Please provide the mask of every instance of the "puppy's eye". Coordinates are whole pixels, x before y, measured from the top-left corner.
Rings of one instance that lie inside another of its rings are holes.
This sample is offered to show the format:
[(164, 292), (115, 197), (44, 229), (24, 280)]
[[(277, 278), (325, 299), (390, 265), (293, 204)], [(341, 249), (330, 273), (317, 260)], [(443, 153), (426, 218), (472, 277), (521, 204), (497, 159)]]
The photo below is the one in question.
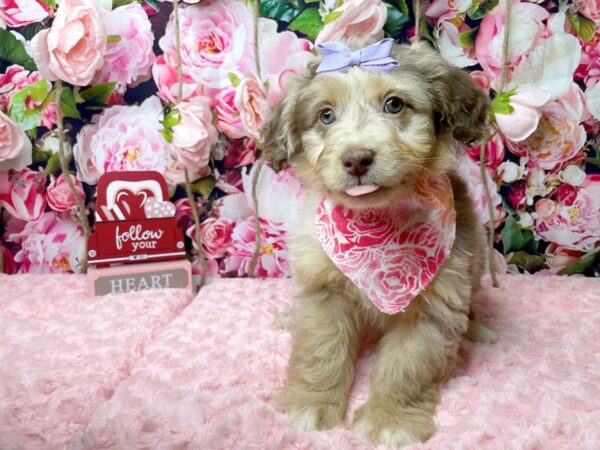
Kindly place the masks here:
[(321, 112), (320, 116), (320, 120), (323, 124), (328, 125), (334, 122), (336, 119), (334, 111), (330, 108), (326, 108)]
[(384, 112), (392, 114), (396, 114), (400, 112), (402, 109), (404, 105), (401, 99), (397, 97), (389, 97), (391, 98), (387, 99), (384, 105)]

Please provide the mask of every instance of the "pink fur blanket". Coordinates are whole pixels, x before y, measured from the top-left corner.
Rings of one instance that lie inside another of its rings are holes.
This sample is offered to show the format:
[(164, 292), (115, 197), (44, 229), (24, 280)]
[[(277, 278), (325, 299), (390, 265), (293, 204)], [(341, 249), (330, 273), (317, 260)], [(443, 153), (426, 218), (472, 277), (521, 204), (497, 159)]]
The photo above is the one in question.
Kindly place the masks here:
[[(317, 433), (297, 432), (268, 403), (273, 394), (282, 387), (290, 348), (290, 334), (273, 326), (275, 314), (290, 307), (289, 281), (221, 280), (208, 286), (196, 297), (180, 290), (158, 291), (94, 298), (85, 296), (83, 276), (0, 275), (0, 450), (69, 449), (368, 449), (373, 447), (344, 427)], [(600, 284), (597, 279), (507, 276), (499, 289), (486, 288), (475, 306), (481, 318), (501, 332), (501, 341), (494, 345), (464, 343), (455, 376), (445, 384), (435, 418), (439, 432), (428, 442), (410, 447), (416, 449), (600, 449)], [(366, 349), (360, 358), (347, 419), (368, 396), (368, 374), (374, 360), (374, 349)]]

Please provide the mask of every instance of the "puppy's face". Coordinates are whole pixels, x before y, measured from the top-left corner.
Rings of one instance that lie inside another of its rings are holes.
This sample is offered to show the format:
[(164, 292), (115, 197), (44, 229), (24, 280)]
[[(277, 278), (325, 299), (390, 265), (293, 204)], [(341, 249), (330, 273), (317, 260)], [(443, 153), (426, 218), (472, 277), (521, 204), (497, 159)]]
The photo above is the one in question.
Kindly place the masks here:
[[(449, 169), (452, 165), (456, 140), (462, 141), (476, 139), (483, 133), (487, 111), (487, 98), (462, 71), (449, 66), (437, 55), (425, 49), (396, 46), (393, 57), (400, 62), (399, 68), (389, 73), (374, 73), (355, 67), (346, 73), (329, 73), (315, 74), (316, 64), (309, 68), (309, 75), (296, 80), (289, 88), (286, 98), (276, 110), (273, 119), (266, 127), (264, 149), (272, 161), (289, 160), (305, 186), (319, 191), (351, 207), (373, 206), (385, 204), (409, 191), (413, 181), (424, 173), (440, 173)], [(465, 127), (458, 122), (461, 113), (463, 122), (472, 122)]]

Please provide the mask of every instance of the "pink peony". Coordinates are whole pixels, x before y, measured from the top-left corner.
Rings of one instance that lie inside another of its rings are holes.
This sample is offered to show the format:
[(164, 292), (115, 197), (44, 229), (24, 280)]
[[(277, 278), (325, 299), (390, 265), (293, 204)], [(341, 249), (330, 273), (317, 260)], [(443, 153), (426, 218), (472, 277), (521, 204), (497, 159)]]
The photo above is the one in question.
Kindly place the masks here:
[[(505, 152), (502, 138), (496, 133), (486, 144), (485, 152), (486, 154), (486, 166), (489, 168), (496, 168), (503, 161)], [(467, 149), (467, 153), (471, 158), (474, 161), (478, 163), (480, 159), (481, 145)]]
[(211, 104), (211, 108), (215, 111), (217, 116), (215, 124), (218, 130), (222, 132), (228, 137), (232, 139), (238, 139), (245, 136), (244, 127), (242, 124), (240, 117), (240, 113), (235, 105), (234, 100), (236, 93), (236, 89), (232, 87), (221, 89), (214, 97)]
[(74, 157), (77, 167), (77, 178), (88, 184), (95, 184), (99, 176), (105, 172), (114, 171), (147, 170), (156, 170), (162, 173), (166, 168), (170, 160), (171, 145), (167, 143), (160, 133), (162, 126), (159, 122), (162, 118), (162, 105), (157, 97), (149, 97), (139, 106), (114, 106), (105, 110), (102, 114), (95, 116), (91, 124), (84, 126), (78, 135), (77, 142), (73, 149)]
[(528, 88), (519, 89), (509, 98), (509, 103), (513, 110), (511, 113), (507, 114), (496, 113), (494, 116), (497, 126), (506, 138), (514, 142), (519, 142), (524, 140), (530, 136), (537, 128), (541, 115), (540, 108), (550, 99), (550, 93), (544, 89), (530, 87)]
[(79, 272), (84, 250), (84, 239), (81, 229), (70, 218), (64, 218), (53, 212), (45, 212), (37, 222), (28, 222), (20, 233), (11, 234), (7, 241), (19, 244), (21, 248), (15, 255), (15, 261), (20, 263), (19, 273), (57, 273), (73, 271)]
[(600, 22), (600, 0), (574, 0), (574, 4), (576, 8), (580, 13), (596, 22)]
[[(165, 60), (163, 55), (159, 55), (156, 59), (152, 69), (152, 74), (154, 81), (158, 88), (158, 95), (164, 100), (171, 103), (178, 103), (178, 90), (177, 69), (173, 66), (168, 65)], [(200, 95), (201, 90), (189, 75), (183, 73), (182, 80), (182, 101), (186, 101), (197, 95)]]
[(10, 169), (20, 170), (32, 163), (32, 144), (28, 137), (18, 124), (14, 122), (0, 110), (0, 171), (6, 171)]
[(559, 186), (556, 190), (554, 197), (557, 202), (560, 202), (570, 207), (575, 201), (577, 197), (577, 190), (572, 184), (564, 183)]
[(107, 44), (106, 51), (104, 55), (104, 64), (93, 80), (94, 84), (112, 81), (116, 82), (116, 92), (124, 93), (127, 86), (131, 86), (148, 79), (155, 59), (153, 48), (154, 36), (151, 29), (151, 24), (146, 13), (139, 3), (132, 3), (116, 8), (102, 17), (107, 36), (117, 36), (119, 42), (111, 42)]
[(339, 15), (337, 18), (325, 25), (316, 38), (315, 43), (318, 44), (355, 37), (365, 38), (380, 35), (387, 18), (387, 6), (380, 0), (345, 0), (340, 7), (333, 10), (330, 14)]
[[(221, 0), (219, 1), (205, 2), (197, 6), (180, 9), (181, 60), (184, 74), (198, 84), (214, 89), (220, 89), (230, 85), (228, 73), (246, 73), (254, 68), (254, 58), (252, 45), (253, 33), (253, 16), (244, 3), (234, 0)], [(173, 18), (167, 24), (165, 35), (160, 39), (159, 44), (164, 53), (164, 60), (170, 67), (176, 67), (176, 55)]]
[(86, 86), (91, 82), (95, 74), (103, 65), (107, 38), (101, 16), (102, 12), (97, 2), (82, 0), (62, 0), (50, 29), (41, 30), (33, 39), (31, 43), (33, 56), (39, 71), (45, 79), (52, 81), (59, 79), (78, 86)]
[(454, 23), (450, 21), (442, 21), (437, 29), (437, 37), (440, 54), (445, 60), (456, 66), (461, 68), (476, 65), (477, 61), (474, 57), (474, 47), (466, 48), (460, 43), (459, 34), (467, 32), (471, 29), (465, 24), (459, 24), (460, 28)]
[[(489, 217), (486, 198), (481, 177), (479, 165), (469, 158), (465, 156), (460, 158), (458, 169), (458, 173), (468, 185), (469, 191), (476, 211), (482, 223), (489, 223)], [(497, 224), (501, 223), (506, 214), (501, 207), (502, 202), (502, 198), (498, 192), (497, 186), (492, 179), (488, 168), (486, 171), (486, 182), (489, 188), (494, 208), (494, 217)]]
[(545, 253), (547, 257), (547, 263), (552, 274), (555, 274), (559, 272), (563, 269), (576, 262), (585, 253), (578, 251), (568, 249), (562, 246), (550, 243), (546, 249)]
[[(509, 47), (507, 64), (511, 68), (515, 67), (533, 48), (545, 38), (547, 32), (542, 22), (549, 17), (549, 13), (542, 7), (535, 4), (518, 2), (512, 4), (511, 15), (511, 29), (520, 31), (516, 33), (511, 33), (509, 37)], [(494, 78), (498, 77), (502, 70), (502, 45), (506, 26), (505, 5), (500, 4), (485, 16), (481, 23), (476, 39), (476, 57), (483, 69)]]
[(209, 161), (211, 148), (217, 137), (217, 131), (212, 122), (212, 114), (210, 108), (210, 99), (203, 97), (198, 97), (189, 102), (180, 103), (176, 107), (180, 117), (180, 122), (173, 127), (173, 154), (179, 169), (188, 170), (191, 181), (195, 181), (206, 172)]
[(8, 213), (17, 218), (26, 221), (34, 221), (38, 220), (44, 211), (46, 204), (45, 184), (46, 178), (43, 173), (34, 171), (26, 168), (19, 172), (11, 171), (0, 172), (0, 207), (4, 207)]
[(583, 95), (577, 85), (573, 84), (567, 95), (554, 101), (548, 103), (541, 109), (542, 115), (536, 131), (523, 141), (518, 143), (508, 142), (508, 149), (518, 156), (528, 156), (530, 167), (539, 167), (543, 169), (550, 170), (561, 164), (572, 160), (582, 148), (585, 142), (586, 134), (584, 127), (580, 124), (584, 117), (585, 112), (583, 100)]
[(41, 0), (0, 0), (0, 22), (4, 22), (9, 27), (21, 27), (33, 23), (40, 22), (49, 17), (52, 12), (51, 8)]
[(470, 76), (477, 85), (483, 90), (487, 93), (489, 93), (491, 86), (491, 79), (489, 75), (482, 71), (478, 70), (469, 73)]
[(5, 73), (0, 74), (0, 111), (6, 111), (9, 109), (13, 95), (30, 85), (35, 83), (41, 79), (40, 73), (36, 71), (31, 72), (18, 65), (12, 65), (7, 68)]
[(223, 162), (225, 169), (231, 169), (241, 167), (253, 163), (256, 159), (256, 146), (254, 142), (250, 137), (243, 140), (232, 141)]
[(224, 261), (224, 273), (238, 276), (255, 275), (262, 278), (268, 277), (281, 278), (290, 276), (290, 270), (287, 255), (287, 245), (284, 231), (275, 223), (265, 220), (261, 220), (261, 241), (260, 252), (257, 262), (255, 274), (249, 274), (249, 265), (255, 250), (255, 219), (251, 217), (236, 224), (232, 234), (232, 244)]
[(556, 203), (553, 214), (538, 214), (535, 227), (535, 232), (540, 238), (572, 250), (587, 252), (593, 249), (600, 240), (600, 175), (590, 174), (582, 185), (574, 202), (570, 205), (563, 203)]
[[(221, 218), (208, 218), (200, 224), (202, 246), (207, 259), (217, 259), (224, 256), (232, 243), (233, 222), (227, 219)], [(193, 226), (187, 230), (186, 235), (191, 238), (195, 247), (195, 227)]]
[(435, 19), (439, 22), (449, 19), (452, 19), (466, 11), (470, 7), (472, 2), (469, 0), (434, 0), (427, 8), (425, 15)]
[(264, 85), (268, 85), (267, 96), (269, 104), (272, 106), (280, 102), (284, 96), (286, 79), (291, 75), (299, 75), (306, 67), (309, 62), (315, 58), (311, 50), (311, 42), (305, 39), (300, 39), (291, 31), (277, 32), (277, 22), (270, 19), (260, 18), (259, 23), (259, 49), (261, 69), (261, 75)]
[(43, 114), (42, 118), (41, 125), (49, 129), (51, 129), (55, 126), (57, 121), (56, 104), (54, 101), (50, 101), (43, 110)]
[(245, 130), (246, 135), (254, 138), (259, 141), (261, 140), (261, 131), (270, 114), (270, 109), (267, 100), (267, 96), (261, 83), (255, 76), (248, 76), (241, 81), (237, 88), (234, 101), (235, 105), (239, 112), (241, 121)]
[[(77, 207), (77, 201), (71, 191), (65, 178), (64, 174), (60, 174), (57, 179), (53, 176), (50, 177), (50, 183), (47, 188), (47, 201), (51, 209), (58, 212), (65, 212)], [(85, 199), (85, 194), (81, 183), (73, 175), (69, 174), (76, 188), (77, 194), (83, 202)]]

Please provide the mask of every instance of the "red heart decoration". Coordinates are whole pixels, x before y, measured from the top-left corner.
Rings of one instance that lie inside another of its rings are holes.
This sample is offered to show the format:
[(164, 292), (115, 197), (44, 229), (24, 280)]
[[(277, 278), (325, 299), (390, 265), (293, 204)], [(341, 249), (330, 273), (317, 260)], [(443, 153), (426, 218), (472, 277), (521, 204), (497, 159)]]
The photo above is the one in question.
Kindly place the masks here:
[(121, 211), (126, 220), (141, 219), (146, 218), (144, 206), (146, 201), (154, 196), (153, 192), (149, 189), (144, 189), (134, 192), (128, 189), (122, 189), (115, 195), (115, 202), (117, 206)]

